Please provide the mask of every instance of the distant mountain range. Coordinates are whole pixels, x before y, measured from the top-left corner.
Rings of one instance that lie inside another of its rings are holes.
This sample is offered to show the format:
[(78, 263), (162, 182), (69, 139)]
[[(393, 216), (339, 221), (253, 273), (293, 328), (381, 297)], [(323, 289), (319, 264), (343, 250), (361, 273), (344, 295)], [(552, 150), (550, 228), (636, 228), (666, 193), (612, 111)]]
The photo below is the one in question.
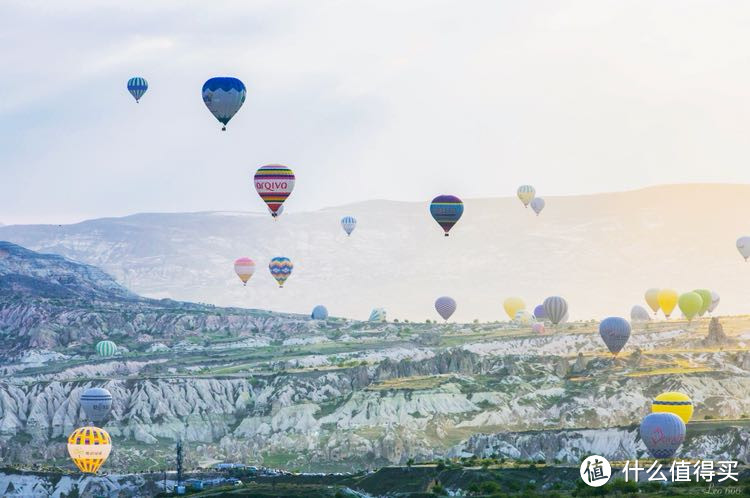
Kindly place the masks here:
[[(750, 232), (750, 224), (744, 215), (750, 208), (750, 185), (681, 185), (654, 187), (630, 192), (564, 197), (546, 197), (547, 207), (538, 217), (514, 198), (466, 200), (465, 214), (447, 238), (428, 214), (428, 202), (370, 201), (312, 212), (286, 212), (275, 221), (264, 214), (218, 212), (145, 214), (91, 220), (71, 225), (20, 225), (0, 227), (0, 238), (40, 251), (53, 252), (100, 267), (126, 287), (145, 296), (309, 314), (314, 304), (325, 304), (333, 315), (365, 319), (373, 307), (386, 307), (389, 318), (420, 320), (436, 317), (432, 304), (439, 295), (452, 295), (459, 304), (453, 319), (460, 321), (505, 319), (501, 302), (510, 295), (521, 296), (531, 308), (549, 295), (561, 294), (568, 299), (572, 319), (627, 315), (632, 304), (640, 303), (647, 287), (673, 287), (682, 292), (705, 286), (721, 294), (720, 313), (746, 313), (750, 287), (746, 283), (750, 265), (745, 265), (735, 248), (736, 237)], [(287, 256), (295, 263), (294, 272), (283, 289), (278, 289), (266, 266), (273, 256)], [(244, 288), (233, 272), (233, 261), (240, 256), (252, 257), (257, 263), (256, 273)], [(356, 216), (359, 224), (348, 239), (338, 223), (343, 215)]]

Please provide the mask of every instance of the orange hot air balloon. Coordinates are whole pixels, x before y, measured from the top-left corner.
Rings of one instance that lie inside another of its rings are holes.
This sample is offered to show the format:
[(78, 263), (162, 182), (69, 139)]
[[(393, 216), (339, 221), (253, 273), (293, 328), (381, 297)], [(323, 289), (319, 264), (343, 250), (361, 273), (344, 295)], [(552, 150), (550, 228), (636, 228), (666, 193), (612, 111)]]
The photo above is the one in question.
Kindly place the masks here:
[(91, 426), (87, 426), (75, 430), (69, 435), (67, 448), (71, 458), (82, 473), (96, 473), (109, 456), (112, 447), (111, 442), (111, 438), (107, 432), (103, 429)]

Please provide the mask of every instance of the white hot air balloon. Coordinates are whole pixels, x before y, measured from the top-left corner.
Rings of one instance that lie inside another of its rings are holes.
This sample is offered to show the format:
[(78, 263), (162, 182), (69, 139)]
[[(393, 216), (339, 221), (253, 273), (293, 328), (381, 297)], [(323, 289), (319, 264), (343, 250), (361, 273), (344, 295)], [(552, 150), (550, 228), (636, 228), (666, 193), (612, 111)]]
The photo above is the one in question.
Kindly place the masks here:
[(536, 214), (538, 216), (545, 206), (545, 201), (543, 198), (539, 197), (535, 197), (535, 198), (531, 200), (530, 205), (532, 209)]
[(746, 261), (747, 262), (750, 257), (750, 236), (744, 236), (737, 239), (736, 244), (737, 249)]

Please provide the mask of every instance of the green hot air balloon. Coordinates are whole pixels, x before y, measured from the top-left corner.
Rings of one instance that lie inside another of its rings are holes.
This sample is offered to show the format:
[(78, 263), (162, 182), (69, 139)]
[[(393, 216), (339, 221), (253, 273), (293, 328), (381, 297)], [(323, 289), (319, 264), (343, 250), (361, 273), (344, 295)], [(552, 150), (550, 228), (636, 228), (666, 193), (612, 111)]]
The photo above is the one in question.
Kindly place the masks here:
[(111, 357), (116, 353), (117, 349), (116, 345), (114, 342), (107, 340), (101, 341), (96, 344), (96, 352), (99, 356), (104, 357)]
[(703, 298), (696, 292), (688, 292), (679, 296), (678, 303), (679, 308), (688, 320), (692, 320), (700, 311), (703, 305)]
[(713, 300), (711, 291), (707, 289), (696, 289), (692, 291), (700, 295), (702, 299), (702, 305), (698, 313), (701, 317), (708, 311), (711, 306)]

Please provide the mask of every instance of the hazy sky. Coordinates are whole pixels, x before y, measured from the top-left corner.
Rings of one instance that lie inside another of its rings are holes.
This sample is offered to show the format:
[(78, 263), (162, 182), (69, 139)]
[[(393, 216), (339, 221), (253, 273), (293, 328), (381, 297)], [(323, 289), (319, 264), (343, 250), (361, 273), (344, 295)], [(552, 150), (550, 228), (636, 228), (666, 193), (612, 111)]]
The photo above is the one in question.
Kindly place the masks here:
[[(0, 9), (0, 58), (3, 62), (3, 97), (0, 101), (0, 223), (61, 222), (146, 211), (264, 210), (251, 185), (251, 173), (265, 163), (282, 163), (294, 168), (298, 181), (286, 208), (304, 210), (374, 198), (427, 200), (442, 192), (467, 197), (512, 195), (519, 183), (533, 183), (541, 194), (570, 194), (628, 189), (651, 184), (702, 181), (749, 182), (750, 3), (741, 1), (435, 1), (183, 1), (105, 2), (95, 1), (37, 2), (5, 1)], [(200, 92), (204, 80), (217, 75), (238, 76), (248, 87), (248, 99), (225, 133), (203, 105)], [(138, 106), (124, 88), (127, 78), (145, 76), (151, 87)]]

